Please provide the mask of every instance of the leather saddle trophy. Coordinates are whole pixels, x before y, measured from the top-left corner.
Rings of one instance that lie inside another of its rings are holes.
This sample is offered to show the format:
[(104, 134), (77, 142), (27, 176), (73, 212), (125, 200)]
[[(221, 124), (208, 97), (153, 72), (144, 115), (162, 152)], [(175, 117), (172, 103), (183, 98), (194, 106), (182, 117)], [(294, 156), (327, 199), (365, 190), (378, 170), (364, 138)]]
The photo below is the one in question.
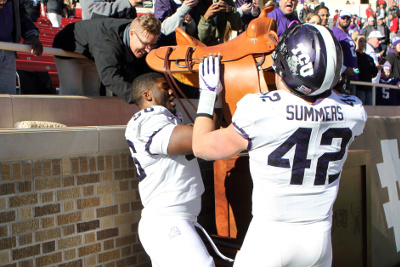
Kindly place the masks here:
[[(259, 17), (251, 21), (248, 26), (247, 30), (228, 42), (212, 46), (207, 46), (198, 40), (190, 36), (180, 28), (175, 28), (177, 44), (176, 46), (166, 46), (151, 50), (146, 59), (148, 65), (153, 69), (159, 72), (164, 72), (167, 80), (171, 87), (180, 90), (174, 79), (175, 78), (182, 83), (196, 87), (199, 87), (198, 74), (200, 59), (211, 54), (221, 54), (221, 79), (224, 89), (221, 93), (223, 97), (223, 114), (226, 123), (230, 123), (238, 101), (247, 94), (269, 91), (267, 84), (275, 84), (273, 72), (267, 72), (272, 68), (271, 61), (271, 56), (277, 44), (279, 39), (276, 33), (277, 26), (275, 20), (266, 16), (273, 8), (269, 6), (262, 9)], [(181, 103), (187, 114), (188, 112)]]

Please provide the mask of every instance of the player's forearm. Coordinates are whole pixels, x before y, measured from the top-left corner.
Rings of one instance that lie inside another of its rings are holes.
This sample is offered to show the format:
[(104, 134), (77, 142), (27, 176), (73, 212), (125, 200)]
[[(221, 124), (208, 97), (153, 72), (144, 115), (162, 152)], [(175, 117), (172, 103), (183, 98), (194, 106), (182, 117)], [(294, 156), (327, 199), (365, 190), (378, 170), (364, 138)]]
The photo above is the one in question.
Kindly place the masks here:
[(208, 158), (209, 154), (212, 154), (213, 145), (212, 143), (212, 139), (207, 136), (214, 130), (214, 122), (212, 118), (199, 116), (196, 119), (194, 124), (192, 144), (194, 156), (209, 160), (213, 158)]
[(213, 123), (211, 118), (203, 117), (197, 117), (194, 125), (193, 140), (193, 152), (196, 157), (202, 158), (206, 160), (214, 160), (230, 158), (236, 155), (247, 148), (248, 144), (248, 141), (237, 133), (232, 124), (231, 124), (226, 128), (222, 128), (218, 130), (214, 131)]

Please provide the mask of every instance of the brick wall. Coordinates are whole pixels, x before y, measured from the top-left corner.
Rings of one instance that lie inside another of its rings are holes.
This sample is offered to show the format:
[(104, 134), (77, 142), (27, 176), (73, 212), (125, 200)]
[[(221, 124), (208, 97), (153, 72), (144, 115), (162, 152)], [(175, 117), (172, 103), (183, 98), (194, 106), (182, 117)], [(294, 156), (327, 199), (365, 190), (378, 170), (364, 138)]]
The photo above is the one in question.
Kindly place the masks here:
[(0, 176), (0, 265), (5, 266), (46, 266), (53, 265), (62, 267), (74, 266), (150, 266), (148, 258), (140, 244), (137, 234), (137, 226), (142, 208), (137, 188), (136, 172), (129, 153), (115, 153), (92, 156), (2, 162)]
[[(137, 228), (142, 207), (137, 187), (138, 186), (137, 173), (125, 144), (122, 151), (89, 155), (81, 155), (41, 158), (7, 160), (0, 156), (0, 266), (26, 267), (31, 266), (56, 266), (60, 267), (75, 266), (104, 266), (109, 267), (132, 266), (151, 266), (147, 255), (143, 250), (137, 234)], [(210, 234), (215, 233), (214, 198), (212, 162), (199, 161), (206, 189), (203, 199), (203, 208), (198, 220)], [(32, 138), (30, 135), (23, 140)]]

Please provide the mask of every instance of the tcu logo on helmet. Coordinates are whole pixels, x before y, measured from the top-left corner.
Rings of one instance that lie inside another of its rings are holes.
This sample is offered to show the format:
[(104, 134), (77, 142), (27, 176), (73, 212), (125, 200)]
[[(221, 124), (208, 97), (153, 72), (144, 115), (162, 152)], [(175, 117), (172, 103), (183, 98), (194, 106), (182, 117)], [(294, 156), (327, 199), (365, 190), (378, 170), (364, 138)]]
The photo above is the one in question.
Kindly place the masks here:
[[(306, 51), (305, 47), (303, 43), (300, 43), (295, 46), (297, 47), (291, 50), (291, 51), (293, 55), (288, 59), (288, 63), (290, 68), (293, 75), (299, 75), (299, 74), (304, 77), (311, 76), (314, 74), (313, 64), (310, 60), (310, 56), (304, 51)], [(299, 65), (300, 67), (299, 73), (298, 74), (298, 69)]]

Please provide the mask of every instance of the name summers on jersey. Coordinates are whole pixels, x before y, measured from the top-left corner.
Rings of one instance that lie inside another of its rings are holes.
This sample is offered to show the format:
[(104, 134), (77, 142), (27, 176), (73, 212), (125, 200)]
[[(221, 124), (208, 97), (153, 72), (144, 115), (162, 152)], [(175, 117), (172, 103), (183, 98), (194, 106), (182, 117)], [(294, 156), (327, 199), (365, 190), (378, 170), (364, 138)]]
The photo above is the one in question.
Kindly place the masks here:
[(343, 121), (344, 117), (340, 106), (327, 106), (317, 109), (313, 107), (298, 105), (287, 105), (286, 108), (287, 115), (286, 120), (309, 121)]

